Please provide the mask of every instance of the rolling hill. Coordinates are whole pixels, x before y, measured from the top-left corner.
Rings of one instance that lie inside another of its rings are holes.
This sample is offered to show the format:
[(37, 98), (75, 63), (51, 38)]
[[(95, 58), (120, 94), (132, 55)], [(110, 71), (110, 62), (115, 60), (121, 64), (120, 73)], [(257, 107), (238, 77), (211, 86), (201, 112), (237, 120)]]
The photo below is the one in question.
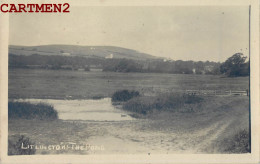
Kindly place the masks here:
[(34, 54), (45, 55), (55, 55), (76, 56), (90, 57), (107, 58), (117, 58), (136, 59), (141, 60), (154, 59), (158, 59), (160, 58), (147, 54), (143, 53), (133, 50), (119, 47), (109, 46), (87, 46), (65, 45), (52, 45), (30, 46), (20, 46), (10, 45), (9, 48), (9, 52), (10, 54), (21, 55), (30, 55)]

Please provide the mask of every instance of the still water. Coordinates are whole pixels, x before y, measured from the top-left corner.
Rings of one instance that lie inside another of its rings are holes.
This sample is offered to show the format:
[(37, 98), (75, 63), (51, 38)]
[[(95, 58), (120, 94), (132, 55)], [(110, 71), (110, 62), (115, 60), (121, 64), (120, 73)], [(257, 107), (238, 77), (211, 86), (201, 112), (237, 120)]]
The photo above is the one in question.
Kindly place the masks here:
[(20, 99), (16, 101), (19, 101), (35, 103), (40, 103), (40, 102), (49, 104), (51, 105), (57, 110), (59, 119), (66, 120), (78, 120), (99, 121), (118, 121), (131, 120), (135, 119), (130, 116), (129, 116), (127, 112), (120, 109), (115, 108), (112, 104), (111, 102), (111, 98), (103, 98), (105, 99), (93, 100), (66, 100), (44, 99), (26, 99), (22, 100)]

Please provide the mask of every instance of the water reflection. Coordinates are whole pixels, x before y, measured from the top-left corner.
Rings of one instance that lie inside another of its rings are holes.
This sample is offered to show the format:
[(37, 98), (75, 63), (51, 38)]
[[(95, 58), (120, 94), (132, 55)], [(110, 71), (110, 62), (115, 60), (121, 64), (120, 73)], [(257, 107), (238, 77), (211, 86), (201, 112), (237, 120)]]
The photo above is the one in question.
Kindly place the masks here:
[(129, 116), (127, 112), (116, 108), (111, 104), (111, 98), (103, 98), (105, 99), (91, 100), (65, 100), (43, 99), (33, 99), (17, 100), (20, 101), (24, 101), (33, 103), (37, 103), (41, 102), (50, 104), (51, 105), (57, 110), (59, 119), (66, 120), (80, 120), (101, 121), (116, 121), (131, 120), (135, 119), (130, 116)]

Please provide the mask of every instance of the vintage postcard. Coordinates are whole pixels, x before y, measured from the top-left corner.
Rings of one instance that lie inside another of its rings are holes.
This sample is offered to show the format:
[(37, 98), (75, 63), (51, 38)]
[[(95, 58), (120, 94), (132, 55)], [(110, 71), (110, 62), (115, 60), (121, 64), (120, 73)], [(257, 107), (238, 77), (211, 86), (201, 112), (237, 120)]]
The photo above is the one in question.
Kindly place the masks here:
[(9, 163), (123, 163), (259, 163), (259, 4), (258, 0), (246, 1), (113, 1), (106, 0), (94, 1), (63, 1), (32, 1), (6, 2), (0, 4), (1, 86), (1, 162)]

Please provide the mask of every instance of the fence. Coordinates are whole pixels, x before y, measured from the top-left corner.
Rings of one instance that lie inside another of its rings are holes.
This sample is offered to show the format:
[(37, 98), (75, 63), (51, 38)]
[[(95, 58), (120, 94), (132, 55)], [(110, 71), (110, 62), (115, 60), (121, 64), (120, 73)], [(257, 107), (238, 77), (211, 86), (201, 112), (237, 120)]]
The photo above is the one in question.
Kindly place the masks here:
[(228, 90), (224, 91), (226, 90), (185, 90), (185, 93), (191, 95), (233, 95), (248, 96), (249, 94), (248, 90), (241, 90), (243, 91), (239, 90), (241, 91), (235, 90), (237, 91)]

